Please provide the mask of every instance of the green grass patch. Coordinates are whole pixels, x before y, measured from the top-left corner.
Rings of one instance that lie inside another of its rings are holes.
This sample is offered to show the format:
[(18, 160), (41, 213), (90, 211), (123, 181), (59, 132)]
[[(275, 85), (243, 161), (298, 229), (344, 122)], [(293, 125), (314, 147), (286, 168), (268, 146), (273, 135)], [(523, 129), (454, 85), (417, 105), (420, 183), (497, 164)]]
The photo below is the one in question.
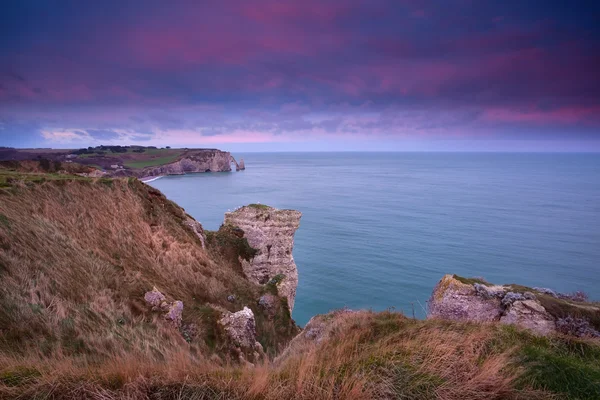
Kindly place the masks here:
[(519, 352), (521, 365), (525, 367), (526, 372), (522, 379), (524, 383), (532, 384), (536, 388), (549, 390), (553, 392), (562, 394), (567, 399), (600, 399), (600, 346), (587, 343), (573, 339), (559, 339), (545, 340), (527, 344)]
[(40, 372), (33, 368), (25, 367), (18, 367), (11, 369), (0, 372), (0, 383), (11, 387), (20, 386), (29, 383), (37, 378), (41, 376)]
[(10, 229), (11, 225), (9, 220), (4, 214), (0, 214), (0, 226), (3, 226), (9, 229)]
[(249, 204), (248, 207), (264, 210), (267, 210), (273, 208), (267, 205), (262, 204), (252, 203), (253, 204)]
[(158, 166), (172, 163), (178, 160), (180, 154), (173, 155), (155, 158), (144, 160), (135, 160), (125, 161), (124, 164), (127, 167), (135, 169), (142, 169), (148, 167)]
[(482, 279), (476, 278), (465, 278), (457, 275), (453, 275), (453, 279), (457, 280), (462, 283), (470, 285), (474, 285), (475, 283), (489, 285), (489, 283)]

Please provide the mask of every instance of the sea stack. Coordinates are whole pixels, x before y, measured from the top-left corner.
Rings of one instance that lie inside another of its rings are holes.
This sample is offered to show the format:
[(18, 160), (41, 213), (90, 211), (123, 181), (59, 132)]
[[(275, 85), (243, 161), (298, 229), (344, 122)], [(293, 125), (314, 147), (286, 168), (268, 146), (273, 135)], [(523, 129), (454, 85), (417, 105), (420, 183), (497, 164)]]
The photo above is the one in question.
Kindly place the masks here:
[(244, 231), (244, 236), (247, 240), (249, 245), (257, 251), (256, 255), (250, 260), (240, 259), (244, 274), (252, 282), (263, 285), (274, 285), (277, 289), (279, 295), (286, 298), (291, 312), (293, 310), (296, 291), (298, 283), (298, 272), (292, 253), (294, 241), (294, 235), (299, 226), (301, 216), (301, 212), (293, 210), (282, 210), (259, 204), (253, 204), (225, 214), (225, 224), (238, 227)]

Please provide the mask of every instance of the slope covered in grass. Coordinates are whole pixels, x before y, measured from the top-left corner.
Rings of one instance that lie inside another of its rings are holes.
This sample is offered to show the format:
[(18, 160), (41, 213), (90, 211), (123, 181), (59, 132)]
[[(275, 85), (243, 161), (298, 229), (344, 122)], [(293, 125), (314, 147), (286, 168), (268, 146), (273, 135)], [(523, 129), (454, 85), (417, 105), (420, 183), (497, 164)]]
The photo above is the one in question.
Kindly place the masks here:
[[(262, 288), (248, 282), (234, 265), (202, 248), (200, 239), (184, 222), (189, 218), (184, 211), (157, 191), (135, 179), (115, 180), (62, 176), (55, 180), (49, 175), (27, 175), (12, 178), (0, 192), (0, 353), (20, 356), (81, 357), (91, 360), (137, 354), (160, 360), (175, 351), (185, 351), (191, 354), (224, 354), (228, 342), (216, 322), (223, 310), (238, 311), (246, 305), (254, 309), (257, 319), (258, 340), (265, 343), (267, 352), (273, 353), (298, 331), (290, 319), (283, 319), (287, 336), (273, 337), (273, 321), (263, 318), (257, 304)], [(143, 295), (155, 286), (171, 300), (184, 302), (183, 323), (191, 332), (181, 332), (165, 324), (161, 316), (149, 310)], [(235, 302), (227, 301), (227, 296), (234, 294)]]
[[(559, 335), (545, 338), (505, 325), (409, 319), (395, 312), (336, 312), (320, 316), (286, 346), (299, 331), (283, 307), (270, 317), (256, 303), (263, 293), (277, 294), (277, 287), (253, 285), (244, 278), (238, 260), (254, 254), (238, 228), (224, 225), (218, 232), (207, 232), (205, 249), (183, 210), (154, 189), (134, 179), (94, 179), (57, 174), (11, 173), (0, 192), (0, 398), (83, 399), (537, 399), (600, 399), (600, 346), (597, 339), (580, 339)], [(236, 311), (249, 306), (256, 316), (258, 338), (268, 355), (254, 366), (239, 363), (217, 321), (223, 311)], [(143, 295), (154, 287), (184, 305), (182, 329), (175, 329), (147, 307)]]
[(0, 374), (0, 394), (11, 395), (19, 392), (26, 398), (31, 397), (65, 399), (95, 398), (108, 399), (423, 399), (597, 399), (600, 392), (600, 349), (596, 343), (562, 337), (542, 338), (505, 326), (408, 319), (397, 313), (334, 313), (321, 318), (331, 319), (320, 340), (304, 340), (292, 346), (281, 359), (252, 367), (220, 364), (204, 358), (190, 358), (186, 352), (172, 352), (163, 360), (131, 355), (110, 358), (96, 364), (79, 364), (68, 358), (48, 361), (4, 359), (5, 367)]

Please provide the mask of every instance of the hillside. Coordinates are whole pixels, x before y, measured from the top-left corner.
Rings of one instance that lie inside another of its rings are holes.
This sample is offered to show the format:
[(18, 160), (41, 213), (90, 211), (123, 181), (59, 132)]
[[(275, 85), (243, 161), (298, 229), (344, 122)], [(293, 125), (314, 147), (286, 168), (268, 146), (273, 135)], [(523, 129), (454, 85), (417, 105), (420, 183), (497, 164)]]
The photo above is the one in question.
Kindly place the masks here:
[(74, 150), (46, 149), (28, 149), (0, 148), (0, 161), (33, 161), (44, 160), (52, 162), (60, 162), (64, 165), (74, 163), (94, 168), (103, 171), (109, 176), (125, 176), (142, 177), (172, 174), (182, 174), (192, 172), (222, 172), (231, 171), (231, 163), (235, 165), (236, 170), (246, 169), (243, 160), (238, 163), (230, 153), (215, 149), (178, 149), (135, 146), (98, 146)]
[[(290, 318), (285, 277), (278, 274), (253, 283), (244, 272), (255, 267), (265, 274), (265, 251), (286, 254), (286, 248), (264, 250), (232, 221), (239, 221), (254, 230), (265, 224), (270, 232), (289, 221), (297, 228), (298, 213), (251, 205), (226, 216), (226, 222), (218, 232), (206, 232), (185, 211), (156, 190), (133, 178), (112, 179), (77, 176), (55, 172), (41, 174), (35, 164), (27, 170), (0, 169), (0, 388), (0, 398), (97, 399), (376, 399), (546, 399), (551, 398), (600, 399), (600, 347), (597, 339), (554, 334), (546, 338), (510, 325), (434, 319), (414, 320), (398, 313), (342, 310), (313, 318), (302, 332)], [(242, 320), (244, 329), (235, 333), (251, 335), (249, 347), (229, 329)], [(290, 240), (283, 240), (279, 230), (273, 234), (288, 247)], [(241, 318), (253, 314), (252, 325)]]

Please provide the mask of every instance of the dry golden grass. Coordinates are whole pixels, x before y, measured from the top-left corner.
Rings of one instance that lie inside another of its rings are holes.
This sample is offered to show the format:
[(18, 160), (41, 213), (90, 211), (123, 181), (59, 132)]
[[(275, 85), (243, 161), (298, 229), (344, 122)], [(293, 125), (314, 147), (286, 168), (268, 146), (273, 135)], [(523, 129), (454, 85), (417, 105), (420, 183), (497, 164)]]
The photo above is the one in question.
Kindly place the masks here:
[[(255, 307), (262, 289), (249, 283), (222, 250), (205, 251), (194, 233), (184, 226), (185, 212), (156, 191), (136, 180), (68, 180), (16, 183), (0, 191), (0, 399), (243, 399), (440, 399), (444, 400), (545, 399), (551, 398), (600, 399), (600, 348), (597, 342), (562, 338), (542, 339), (506, 326), (413, 320), (396, 313), (342, 312), (319, 317), (326, 322), (322, 340), (316, 342), (299, 335), (279, 358), (252, 366), (234, 364), (227, 355), (228, 346), (215, 321), (221, 309), (238, 310), (243, 303), (255, 308), (259, 339), (277, 351), (297, 329), (290, 320), (279, 327)], [(144, 305), (143, 294), (154, 286), (173, 299), (184, 301), (184, 323), (198, 324), (200, 334), (189, 342)], [(232, 293), (239, 297), (234, 305), (225, 299)]]
[(516, 386), (521, 370), (511, 364), (515, 349), (508, 348), (493, 352), (491, 345), (498, 336), (500, 327), (495, 326), (454, 324), (410, 320), (398, 314), (361, 312), (337, 316), (321, 343), (307, 341), (276, 364), (265, 363), (254, 367), (223, 365), (207, 359), (193, 358), (185, 351), (173, 352), (161, 362), (131, 355), (107, 359), (97, 365), (70, 358), (38, 359), (0, 359), (5, 367), (0, 376), (7, 371), (22, 371), (23, 380), (14, 386), (0, 385), (0, 395), (28, 398), (36, 396), (59, 399), (184, 399), (445, 399), (552, 399), (551, 393)]
[[(160, 359), (176, 348), (197, 353), (218, 350), (220, 344), (214, 324), (215, 308), (236, 311), (242, 306), (225, 301), (228, 295), (235, 293), (239, 300), (255, 307), (260, 289), (249, 282), (231, 266), (210, 258), (193, 232), (182, 224), (186, 213), (156, 191), (136, 180), (128, 180), (68, 181), (53, 181), (31, 184), (17, 183), (0, 193), (0, 274), (2, 281), (0, 291), (0, 352), (18, 352), (22, 355), (39, 354), (47, 357), (78, 354), (99, 358), (136, 353)], [(200, 338), (188, 344), (177, 331), (170, 328), (147, 309), (143, 299), (144, 293), (155, 286), (170, 298), (184, 301), (184, 322), (199, 325)], [(203, 339), (210, 336), (208, 345)]]

